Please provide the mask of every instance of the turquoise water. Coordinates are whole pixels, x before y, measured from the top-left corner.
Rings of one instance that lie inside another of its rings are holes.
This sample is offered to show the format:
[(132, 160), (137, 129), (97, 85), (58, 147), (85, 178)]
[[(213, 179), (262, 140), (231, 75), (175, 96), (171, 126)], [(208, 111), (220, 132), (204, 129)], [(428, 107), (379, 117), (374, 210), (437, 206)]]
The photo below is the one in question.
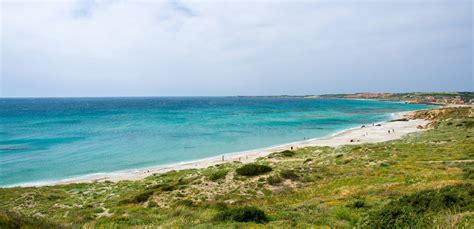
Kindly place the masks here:
[(281, 98), (202, 97), (155, 97), (153, 98), (65, 98), (43, 99), (0, 99), (0, 186), (59, 180), (83, 175), (132, 169), (196, 160), (228, 153), (266, 147), (311, 138), (323, 137), (344, 129), (370, 123), (388, 120), (393, 112), (428, 108), (426, 105), (419, 105), (373, 101), (334, 100)]

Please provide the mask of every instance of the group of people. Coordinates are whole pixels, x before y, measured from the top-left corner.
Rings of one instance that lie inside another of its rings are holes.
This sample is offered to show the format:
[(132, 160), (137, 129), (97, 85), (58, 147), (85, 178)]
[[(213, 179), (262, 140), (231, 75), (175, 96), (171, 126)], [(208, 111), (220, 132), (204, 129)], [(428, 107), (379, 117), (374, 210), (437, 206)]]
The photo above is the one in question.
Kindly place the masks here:
[(395, 133), (395, 130), (393, 129), (389, 129), (388, 132), (388, 134)]

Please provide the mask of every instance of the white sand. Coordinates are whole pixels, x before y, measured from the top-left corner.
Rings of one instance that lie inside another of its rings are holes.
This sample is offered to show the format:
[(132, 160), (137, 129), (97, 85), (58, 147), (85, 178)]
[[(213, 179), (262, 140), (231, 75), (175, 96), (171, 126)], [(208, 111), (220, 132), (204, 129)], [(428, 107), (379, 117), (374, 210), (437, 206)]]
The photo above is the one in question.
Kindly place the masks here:
[[(343, 145), (382, 142), (397, 139), (409, 133), (420, 131), (417, 126), (424, 126), (430, 122), (426, 120), (418, 119), (416, 120), (400, 121), (380, 123), (380, 126), (368, 124), (363, 128), (360, 127), (346, 130), (331, 137), (320, 139), (312, 139), (261, 149), (252, 150), (248, 151), (225, 155), (223, 161), (221, 156), (201, 160), (192, 162), (177, 164), (161, 166), (145, 169), (113, 173), (95, 174), (61, 181), (47, 182), (39, 184), (26, 184), (20, 186), (37, 186), (57, 184), (77, 183), (86, 182), (105, 181), (138, 180), (156, 173), (162, 173), (174, 170), (195, 169), (208, 167), (213, 165), (235, 161), (239, 161), (243, 163), (253, 162), (257, 158), (266, 156), (272, 153), (292, 148), (293, 149), (311, 146), (328, 146), (335, 147)], [(399, 113), (393, 118), (399, 118), (408, 114), (407, 111), (403, 113)], [(391, 129), (391, 134), (387, 133)], [(394, 134), (392, 130), (395, 130)]]

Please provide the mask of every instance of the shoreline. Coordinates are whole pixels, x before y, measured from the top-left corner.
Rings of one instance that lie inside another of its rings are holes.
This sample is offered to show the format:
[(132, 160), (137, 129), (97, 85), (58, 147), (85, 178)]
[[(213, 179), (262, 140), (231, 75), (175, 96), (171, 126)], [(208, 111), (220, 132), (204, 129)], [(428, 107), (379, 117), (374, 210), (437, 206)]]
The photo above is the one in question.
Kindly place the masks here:
[[(253, 162), (258, 158), (267, 156), (273, 153), (285, 150), (301, 148), (315, 146), (324, 146), (337, 147), (347, 145), (382, 142), (398, 139), (410, 133), (421, 131), (418, 127), (419, 125), (424, 126), (430, 122), (427, 120), (419, 119), (404, 121), (392, 121), (407, 116), (416, 111), (407, 111), (392, 114), (393, 118), (384, 122), (362, 125), (366, 127), (355, 127), (342, 130), (326, 137), (309, 139), (301, 141), (286, 143), (268, 147), (244, 151), (234, 152), (212, 157), (191, 161), (155, 166), (145, 168), (125, 170), (114, 172), (97, 173), (58, 180), (31, 182), (9, 185), (2, 188), (15, 187), (36, 187), (68, 184), (75, 183), (84, 183), (110, 181), (115, 182), (129, 180), (138, 180), (143, 179), (154, 174), (164, 173), (175, 170), (196, 169), (201, 169), (220, 164), (234, 162), (248, 163)], [(388, 134), (388, 130), (395, 130), (395, 133)]]

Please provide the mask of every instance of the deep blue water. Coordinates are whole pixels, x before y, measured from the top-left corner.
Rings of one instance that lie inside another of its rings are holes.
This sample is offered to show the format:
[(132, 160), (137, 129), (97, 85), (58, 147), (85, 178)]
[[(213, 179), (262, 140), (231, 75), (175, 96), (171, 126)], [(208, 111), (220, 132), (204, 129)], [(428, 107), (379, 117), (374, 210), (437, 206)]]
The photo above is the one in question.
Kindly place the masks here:
[(195, 160), (228, 153), (259, 148), (311, 138), (323, 137), (344, 129), (364, 124), (389, 120), (391, 114), (395, 112), (427, 108), (427, 105), (419, 105), (373, 101), (337, 100), (281, 98), (199, 97), (156, 97), (152, 98), (68, 98), (34, 99), (0, 99), (0, 186), (24, 183), (56, 180), (89, 174), (125, 170)]

